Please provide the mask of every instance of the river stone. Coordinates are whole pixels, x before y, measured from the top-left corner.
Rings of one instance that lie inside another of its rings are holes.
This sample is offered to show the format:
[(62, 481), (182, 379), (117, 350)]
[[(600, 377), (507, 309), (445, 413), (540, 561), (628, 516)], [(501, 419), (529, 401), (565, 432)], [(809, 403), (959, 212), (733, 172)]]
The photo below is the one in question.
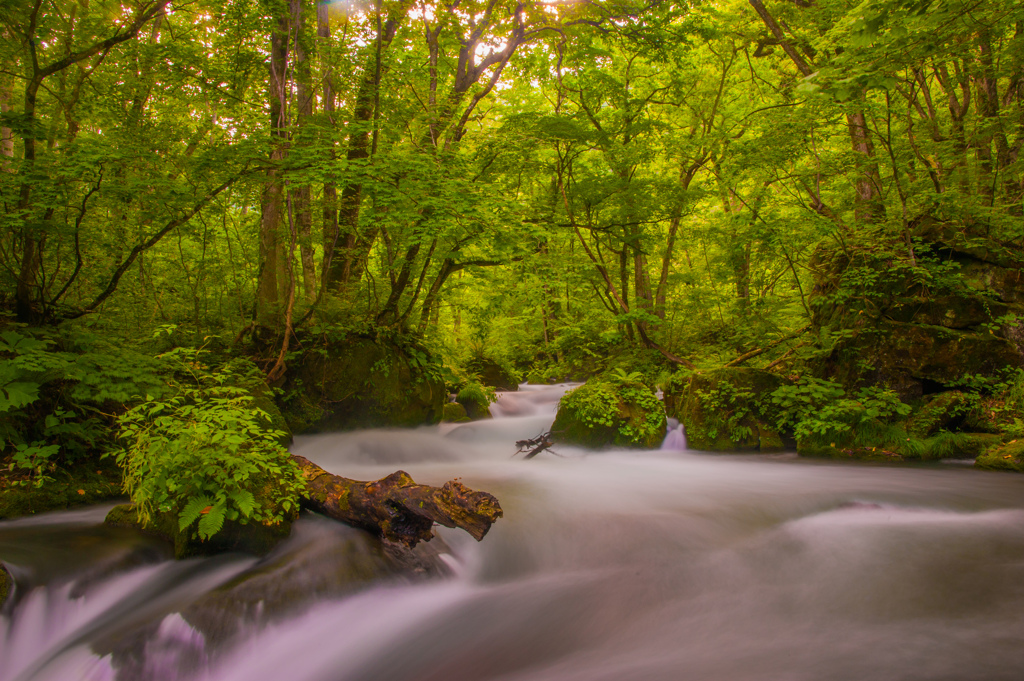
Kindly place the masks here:
[(672, 380), (666, 388), (664, 398), (667, 415), (677, 418), (684, 425), (688, 449), (708, 451), (778, 451), (796, 446), (790, 434), (780, 432), (775, 425), (775, 414), (770, 398), (771, 393), (778, 388), (791, 383), (789, 379), (759, 369), (736, 367), (691, 373), (688, 378)]
[(452, 402), (444, 404), (443, 411), (442, 421), (457, 423), (470, 421), (465, 408), (457, 402)]
[(489, 408), (490, 402), (487, 396), (479, 385), (472, 384), (460, 390), (456, 399), (457, 403), (463, 407), (466, 417), (471, 420), (487, 419), (492, 417)]
[(290, 365), (283, 388), (282, 411), (293, 433), (305, 433), (377, 427), (409, 427), (440, 422), (447, 394), (442, 380), (424, 370), (429, 358), (424, 350), (383, 340), (351, 336), (325, 345), (306, 344), (300, 357)]
[(619, 383), (599, 381), (592, 381), (566, 393), (560, 401), (556, 417), (551, 429), (553, 440), (593, 448), (612, 446), (625, 447), (658, 448), (665, 435), (666, 419), (663, 406), (649, 387), (636, 382)]
[(442, 539), (436, 536), (428, 543), (422, 542), (412, 549), (384, 542), (369, 533), (317, 516), (310, 516), (296, 524), (295, 536), (251, 568), (194, 601), (183, 610), (182, 616), (203, 634), (208, 643), (215, 646), (226, 643), (248, 627), (260, 626), (295, 613), (323, 600), (336, 599), (381, 583), (407, 583), (448, 576), (452, 573), (441, 556), (451, 552)]

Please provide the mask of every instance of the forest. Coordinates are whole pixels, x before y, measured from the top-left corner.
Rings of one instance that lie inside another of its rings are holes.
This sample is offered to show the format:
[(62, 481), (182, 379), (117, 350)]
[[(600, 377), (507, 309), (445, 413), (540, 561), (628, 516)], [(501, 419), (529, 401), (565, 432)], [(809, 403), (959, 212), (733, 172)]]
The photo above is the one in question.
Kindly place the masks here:
[(683, 422), (691, 450), (797, 452), (834, 458), (906, 461), (969, 458), (986, 467), (1024, 471), (1024, 282), (1024, 6), (1004, 0), (729, 0), (698, 2), (619, 0), (347, 0), (319, 3), (302, 0), (7, 0), (0, 9), (0, 326), (0, 419), (6, 517), (129, 493), (143, 522), (171, 512), (181, 530), (208, 539), (233, 519), (272, 526), (296, 511), (304, 479), (285, 449), (292, 435), (375, 426), (413, 426), (485, 416), (495, 391), (528, 383), (588, 382), (563, 400), (551, 438), (588, 445), (658, 447), (670, 418)]

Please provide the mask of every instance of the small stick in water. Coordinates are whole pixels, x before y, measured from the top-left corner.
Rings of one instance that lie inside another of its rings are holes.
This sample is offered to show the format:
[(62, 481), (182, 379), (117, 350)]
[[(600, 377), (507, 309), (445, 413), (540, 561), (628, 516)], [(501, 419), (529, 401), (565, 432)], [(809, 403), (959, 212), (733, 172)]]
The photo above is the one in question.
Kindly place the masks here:
[(534, 438), (516, 441), (517, 450), (516, 454), (526, 452), (524, 459), (528, 460), (534, 457), (541, 452), (550, 448), (554, 443), (550, 438), (552, 432), (548, 431)]

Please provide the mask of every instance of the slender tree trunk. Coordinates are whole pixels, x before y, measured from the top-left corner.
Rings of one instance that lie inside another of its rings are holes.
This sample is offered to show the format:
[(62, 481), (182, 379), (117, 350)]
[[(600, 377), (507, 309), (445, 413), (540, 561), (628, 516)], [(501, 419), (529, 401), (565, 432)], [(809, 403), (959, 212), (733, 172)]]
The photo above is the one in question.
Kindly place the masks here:
[(267, 172), (261, 205), (260, 246), (261, 264), (257, 288), (257, 326), (275, 334), (283, 329), (282, 286), (286, 286), (286, 267), (283, 232), (285, 199), (283, 181), (278, 167), (287, 154), (287, 75), (291, 21), (286, 7), (284, 12), (279, 16), (271, 36), (271, 52), (269, 86), (270, 124), (270, 134), (273, 146), (270, 157), (270, 167)]

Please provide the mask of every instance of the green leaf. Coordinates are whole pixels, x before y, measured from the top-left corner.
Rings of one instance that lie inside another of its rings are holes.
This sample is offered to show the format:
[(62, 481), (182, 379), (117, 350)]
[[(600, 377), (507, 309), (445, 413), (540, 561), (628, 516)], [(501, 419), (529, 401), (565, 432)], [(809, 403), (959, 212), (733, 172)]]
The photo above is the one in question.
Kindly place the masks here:
[(179, 515), (179, 530), (183, 531), (194, 523), (201, 515), (204, 509), (212, 506), (212, 500), (206, 496), (202, 496), (191, 498)]
[(222, 528), (226, 515), (226, 509), (222, 501), (203, 514), (197, 529), (200, 538), (204, 539), (208, 539), (218, 532)]

